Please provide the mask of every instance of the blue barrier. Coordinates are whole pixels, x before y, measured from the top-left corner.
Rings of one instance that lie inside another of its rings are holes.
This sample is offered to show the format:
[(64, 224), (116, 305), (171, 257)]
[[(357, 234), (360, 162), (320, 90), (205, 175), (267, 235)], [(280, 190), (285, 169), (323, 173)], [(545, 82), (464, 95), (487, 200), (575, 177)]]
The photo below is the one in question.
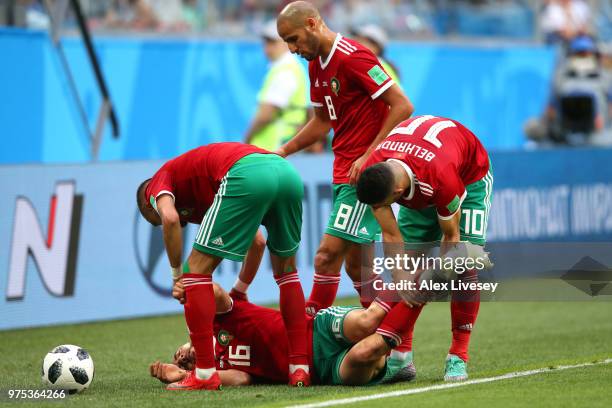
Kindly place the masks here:
[[(259, 42), (177, 39), (99, 38), (94, 42), (117, 110), (122, 132), (120, 140), (113, 140), (107, 125), (100, 154), (101, 160), (126, 160), (168, 158), (198, 145), (223, 140), (241, 141), (256, 107), (256, 95), (266, 70), (266, 62)], [(555, 53), (547, 48), (520, 46), (494, 47), (393, 43), (388, 48), (388, 56), (400, 68), (404, 87), (416, 106), (416, 113), (448, 116), (461, 121), (475, 131), (489, 149), (522, 147), (522, 125), (525, 120), (540, 113), (546, 101)], [(3, 57), (0, 69), (4, 101), (0, 107), (1, 163), (41, 162), (46, 163), (85, 162), (90, 159), (90, 144), (75, 101), (68, 88), (68, 79), (46, 33), (0, 29), (0, 52)], [(81, 40), (68, 37), (63, 44), (90, 127), (94, 128), (100, 103), (100, 97)]]
[[(76, 165), (59, 165), (0, 166), (0, 185), (4, 186), (0, 200), (0, 308), (0, 329), (140, 316), (181, 311), (181, 306), (168, 297), (170, 276), (159, 228), (153, 229), (138, 216), (135, 204), (135, 189), (142, 180), (148, 177), (161, 165), (161, 161)], [(521, 241), (612, 241), (612, 150), (577, 149), (533, 152), (491, 154), (495, 176), (494, 193), (488, 236), (494, 242)], [(304, 179), (305, 193), (302, 242), (298, 257), (298, 269), (306, 295), (310, 291), (313, 275), (313, 258), (331, 209), (331, 155), (297, 156), (291, 159)], [(249, 297), (256, 302), (277, 301), (278, 291), (266, 256), (259, 273), (249, 291)], [(224, 260), (213, 278), (229, 290), (235, 278), (239, 266)], [(343, 275), (339, 295), (354, 295), (351, 282)], [(190, 226), (185, 233), (186, 250), (196, 231), (196, 226)]]

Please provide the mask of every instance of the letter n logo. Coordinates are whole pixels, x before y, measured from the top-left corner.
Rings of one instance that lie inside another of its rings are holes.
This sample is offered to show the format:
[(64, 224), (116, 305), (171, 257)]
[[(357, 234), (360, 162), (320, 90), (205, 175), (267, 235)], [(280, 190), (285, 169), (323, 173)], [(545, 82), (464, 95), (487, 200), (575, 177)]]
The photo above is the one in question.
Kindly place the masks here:
[(16, 203), (12, 241), (9, 266), (9, 276), (6, 296), (7, 300), (19, 300), (24, 298), (28, 256), (32, 257), (43, 283), (50, 294), (60, 297), (72, 296), (74, 292), (75, 276), (83, 199), (83, 195), (75, 195), (75, 181), (63, 181), (56, 184), (54, 195), (50, 199), (49, 219), (46, 236), (43, 231), (32, 203), (25, 197), (18, 197)]

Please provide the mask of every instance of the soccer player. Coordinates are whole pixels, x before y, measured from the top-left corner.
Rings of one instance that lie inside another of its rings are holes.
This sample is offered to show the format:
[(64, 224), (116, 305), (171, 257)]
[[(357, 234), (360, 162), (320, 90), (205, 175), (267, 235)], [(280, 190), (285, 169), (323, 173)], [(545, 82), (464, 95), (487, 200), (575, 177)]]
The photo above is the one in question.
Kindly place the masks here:
[[(413, 377), (403, 375), (399, 366), (386, 359), (389, 348), (374, 331), (386, 313), (380, 306), (374, 303), (367, 309), (351, 307), (334, 307), (320, 310), (315, 317), (308, 316), (308, 347), (309, 363), (319, 383), (333, 385), (370, 385), (408, 380)], [(255, 305), (232, 294), (228, 295), (220, 286), (213, 284), (217, 312), (214, 323), (214, 335), (216, 366), (223, 385), (249, 385), (255, 383), (281, 383), (287, 381), (287, 364), (288, 346), (285, 327), (280, 313), (276, 310)], [(150, 365), (150, 374), (165, 383), (179, 381), (187, 376), (193, 368), (196, 353), (191, 343), (179, 347), (174, 355), (172, 364), (163, 364), (158, 361)], [(173, 295), (179, 299), (184, 299), (184, 286), (179, 280), (173, 288)], [(372, 339), (363, 341), (370, 334)]]
[[(458, 241), (466, 241), (479, 246), (485, 246), (487, 224), (492, 194), (493, 178), (488, 154), (476, 136), (459, 122), (449, 119), (426, 115), (410, 119), (397, 126), (382, 143), (378, 145), (368, 160), (357, 184), (357, 195), (360, 201), (371, 205), (374, 215), (382, 228), (383, 242), (400, 244), (409, 243), (427, 243), (441, 240), (441, 254), (445, 255)], [(471, 331), (476, 320), (480, 301), (478, 292), (453, 292), (451, 302), (452, 343), (447, 357), (445, 369), (445, 381), (465, 380), (467, 376), (468, 347)], [(399, 341), (398, 336), (411, 337), (412, 328), (422, 308), (417, 302), (411, 305), (401, 302), (388, 314), (380, 328)], [(462, 282), (477, 281), (476, 270), (462, 274)], [(397, 221), (391, 208), (393, 202), (401, 204)]]
[[(340, 278), (340, 271), (343, 263), (358, 292), (364, 292), (364, 286), (372, 284), (372, 278), (361, 279), (361, 253), (360, 244), (372, 242), (380, 230), (368, 206), (358, 201), (354, 186), (361, 169), (368, 156), (393, 127), (410, 116), (413, 111), (412, 104), (383, 68), (375, 55), (364, 46), (330, 30), (323, 21), (317, 9), (309, 2), (297, 1), (289, 4), (283, 9), (277, 19), (278, 33), (288, 45), (291, 52), (299, 55), (309, 61), (310, 95), (315, 114), (299, 133), (276, 151), (284, 157), (304, 149), (334, 129), (332, 148), (335, 156), (333, 168), (333, 208), (324, 234), (314, 260), (315, 272), (313, 288), (306, 306), (311, 313), (331, 305), (335, 298)], [(362, 304), (366, 306), (373, 299), (362, 299)]]
[[(304, 316), (304, 297), (296, 269), (295, 256), (300, 241), (302, 212), (303, 184), (296, 170), (285, 160), (277, 155), (253, 146), (236, 143), (219, 143), (196, 148), (164, 164), (151, 179), (144, 181), (137, 189), (138, 206), (143, 217), (152, 224), (162, 226), (166, 250), (175, 280), (181, 279), (186, 290), (185, 316), (191, 340), (197, 350), (195, 370), (182, 381), (168, 385), (169, 390), (218, 389), (222, 381), (216, 373), (212, 340), (215, 306), (211, 275), (223, 258), (241, 262), (260, 225), (264, 225), (268, 233), (267, 245), (271, 254), (273, 272), (280, 290), (280, 307), (289, 340), (289, 385), (304, 386), (309, 384), (309, 369), (306, 354), (306, 322)], [(201, 223), (191, 252), (186, 262), (182, 263), (182, 244), (181, 223)]]

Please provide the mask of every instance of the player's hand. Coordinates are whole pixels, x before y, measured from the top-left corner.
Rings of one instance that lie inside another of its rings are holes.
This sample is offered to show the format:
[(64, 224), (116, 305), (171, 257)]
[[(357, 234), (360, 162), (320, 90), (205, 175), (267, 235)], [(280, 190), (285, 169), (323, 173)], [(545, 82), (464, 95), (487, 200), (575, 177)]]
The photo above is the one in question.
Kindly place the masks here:
[(248, 301), (248, 297), (247, 294), (239, 291), (234, 288), (232, 288), (229, 294), (229, 296), (235, 300), (237, 300)]
[(423, 295), (417, 291), (403, 291), (400, 296), (405, 303), (411, 308), (415, 307), (423, 306), (426, 302)]
[(278, 148), (274, 153), (284, 158), (285, 157), (289, 156), (288, 155), (284, 147), (285, 146), (282, 146)]
[(367, 156), (363, 155), (354, 162), (353, 163), (350, 169), (349, 174), (349, 184), (354, 185), (356, 184), (358, 180), (361, 173), (361, 169), (367, 158)]
[(185, 289), (181, 278), (180, 280), (175, 281), (172, 290), (172, 296), (176, 299), (182, 304), (185, 304), (186, 300), (185, 293)]
[(150, 365), (150, 375), (158, 379), (164, 383), (170, 383), (180, 381), (186, 377), (187, 373), (186, 371), (181, 369), (177, 366), (172, 364), (166, 364), (156, 361)]
[(419, 277), (422, 271), (417, 272), (413, 272), (409, 270), (399, 269), (393, 270), (393, 281), (396, 283), (412, 284), (412, 288), (404, 290), (400, 290), (397, 292), (401, 299), (410, 307), (418, 307), (424, 305), (430, 299), (426, 292), (419, 289)]

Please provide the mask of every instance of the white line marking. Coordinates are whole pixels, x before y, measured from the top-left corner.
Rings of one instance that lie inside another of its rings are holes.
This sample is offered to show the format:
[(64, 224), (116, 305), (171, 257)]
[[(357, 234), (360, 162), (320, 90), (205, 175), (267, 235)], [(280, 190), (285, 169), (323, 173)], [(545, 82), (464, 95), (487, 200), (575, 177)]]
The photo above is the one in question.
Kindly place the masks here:
[(423, 387), (362, 396), (349, 398), (339, 399), (315, 403), (289, 406), (288, 408), (312, 408), (325, 407), (355, 403), (366, 401), (393, 397), (423, 393), (431, 391), (455, 388), (475, 384), (479, 384), (520, 377), (571, 369), (593, 366), (612, 363), (612, 357), (603, 361), (553, 367), (549, 367), (519, 372), (514, 372), (492, 377), (475, 379), (462, 382), (453, 382)]

